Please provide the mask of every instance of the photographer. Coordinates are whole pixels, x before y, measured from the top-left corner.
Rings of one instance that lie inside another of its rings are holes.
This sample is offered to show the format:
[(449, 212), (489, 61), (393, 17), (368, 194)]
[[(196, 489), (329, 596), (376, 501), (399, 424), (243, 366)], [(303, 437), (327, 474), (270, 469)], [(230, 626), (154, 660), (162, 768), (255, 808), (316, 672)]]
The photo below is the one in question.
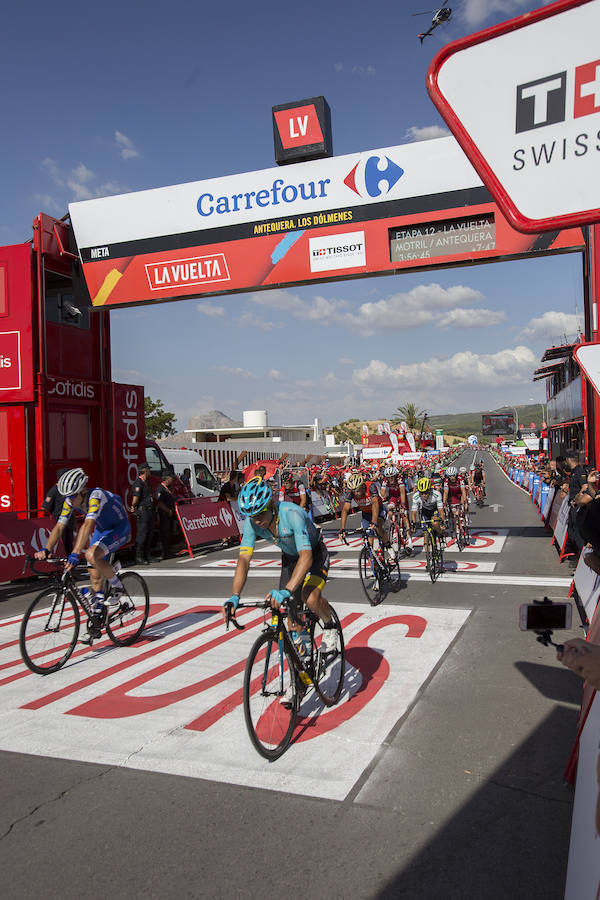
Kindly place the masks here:
[(593, 688), (600, 691), (600, 645), (589, 643), (580, 638), (575, 638), (564, 642), (564, 650), (557, 650), (557, 659), (565, 666), (581, 677)]

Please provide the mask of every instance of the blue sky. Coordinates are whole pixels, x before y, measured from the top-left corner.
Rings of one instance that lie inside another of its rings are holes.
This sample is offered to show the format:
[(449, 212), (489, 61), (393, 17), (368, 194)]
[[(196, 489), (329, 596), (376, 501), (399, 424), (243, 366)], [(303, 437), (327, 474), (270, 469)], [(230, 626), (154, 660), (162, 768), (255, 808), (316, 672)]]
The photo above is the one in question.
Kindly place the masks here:
[[(108, 2), (93, 8), (65, 1), (59, 8), (35, 2), (24, 7), (12, 5), (3, 14), (3, 50), (0, 56), (3, 102), (1, 243), (17, 243), (31, 237), (31, 220), (41, 210), (62, 217), (70, 201), (273, 167), (271, 105), (324, 94), (332, 110), (334, 153), (339, 155), (439, 136), (445, 128), (425, 90), (425, 75), (432, 56), (444, 43), (540, 5), (519, 0), (466, 0), (453, 4), (453, 19), (420, 45), (415, 34), (428, 26), (428, 17), (411, 18), (428, 3), (308, 2), (290, 5), (271, 2), (225, 4)], [(329, 425), (353, 415), (373, 418), (392, 414), (398, 405), (413, 400), (433, 413), (475, 410), (543, 398), (543, 388), (530, 379), (544, 346), (574, 332), (583, 304), (580, 256), (574, 255), (352, 281), (273, 292), (187, 301), (111, 312), (114, 379), (144, 384), (148, 394), (176, 413), (181, 429), (191, 415), (217, 408), (239, 419), (243, 409), (268, 408), (271, 423), (311, 422), (316, 415)]]

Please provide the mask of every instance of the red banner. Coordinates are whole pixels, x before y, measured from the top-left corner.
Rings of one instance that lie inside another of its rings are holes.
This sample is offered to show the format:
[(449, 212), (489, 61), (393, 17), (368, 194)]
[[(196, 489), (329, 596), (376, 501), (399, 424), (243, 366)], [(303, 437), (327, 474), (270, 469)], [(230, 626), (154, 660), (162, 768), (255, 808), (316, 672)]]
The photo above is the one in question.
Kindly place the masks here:
[(138, 476), (138, 466), (145, 461), (145, 426), (144, 403), (144, 388), (140, 386), (113, 383), (114, 437), (114, 450), (116, 491), (123, 500), (128, 509), (131, 505), (131, 486)]
[(224, 501), (216, 501), (210, 498), (196, 498), (188, 501), (179, 501), (176, 506), (177, 514), (190, 553), (192, 547), (211, 543), (231, 537), (240, 537), (235, 517), (228, 502)]
[[(11, 581), (22, 577), (26, 555), (32, 555), (46, 546), (48, 537), (55, 524), (55, 520), (51, 517), (24, 519), (18, 518), (16, 513), (2, 513), (0, 517), (0, 582)], [(55, 552), (59, 555), (64, 554), (64, 550), (60, 542)]]

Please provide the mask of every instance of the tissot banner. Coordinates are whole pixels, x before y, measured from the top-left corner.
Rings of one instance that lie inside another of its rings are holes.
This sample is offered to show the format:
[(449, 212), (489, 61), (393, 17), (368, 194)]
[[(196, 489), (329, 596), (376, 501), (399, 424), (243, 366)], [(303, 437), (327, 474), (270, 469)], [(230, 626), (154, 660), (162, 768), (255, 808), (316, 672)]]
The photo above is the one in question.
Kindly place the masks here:
[(584, 246), (580, 230), (527, 237), (509, 228), (453, 137), (433, 140), (243, 174), (70, 204), (70, 215), (89, 293), (96, 308), (201, 296), (369, 274), (437, 264), (455, 264), (477, 258), (515, 257), (534, 252), (555, 251)]

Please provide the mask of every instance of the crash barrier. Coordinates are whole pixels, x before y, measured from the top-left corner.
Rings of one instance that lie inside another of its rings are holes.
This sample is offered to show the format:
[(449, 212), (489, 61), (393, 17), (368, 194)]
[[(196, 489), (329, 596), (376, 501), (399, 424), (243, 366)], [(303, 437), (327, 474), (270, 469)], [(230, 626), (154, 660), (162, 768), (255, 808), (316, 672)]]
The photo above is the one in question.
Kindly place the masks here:
[(544, 483), (540, 475), (526, 470), (511, 460), (506, 461), (494, 453), (493, 456), (510, 480), (530, 496), (532, 502), (537, 508), (543, 522), (552, 533), (552, 538), (557, 550), (561, 562), (570, 555), (567, 551), (568, 525), (570, 507), (567, 495)]
[[(578, 730), (565, 772), (565, 779), (575, 785), (565, 896), (566, 900), (597, 900), (600, 896), (600, 855), (597, 850), (600, 837), (600, 698), (595, 690), (584, 681)], [(561, 491), (542, 483), (539, 476), (518, 467), (512, 461), (508, 462), (494, 454), (494, 458), (512, 481), (528, 493), (535, 504), (544, 523), (551, 532), (562, 562), (567, 537), (569, 500)], [(600, 645), (600, 578), (585, 564), (585, 557), (592, 551), (585, 547), (580, 555), (569, 594), (575, 601), (588, 641)]]
[(212, 498), (196, 498), (176, 501), (176, 513), (184, 538), (188, 553), (193, 556), (193, 548), (199, 546), (233, 538), (239, 537), (239, 530), (236, 517), (228, 501), (222, 501)]
[[(0, 582), (12, 581), (23, 577), (24, 564), (27, 555), (32, 555), (45, 547), (49, 536), (56, 521), (41, 510), (26, 510), (0, 513)], [(57, 556), (64, 556), (64, 548), (61, 542), (55, 550)]]

